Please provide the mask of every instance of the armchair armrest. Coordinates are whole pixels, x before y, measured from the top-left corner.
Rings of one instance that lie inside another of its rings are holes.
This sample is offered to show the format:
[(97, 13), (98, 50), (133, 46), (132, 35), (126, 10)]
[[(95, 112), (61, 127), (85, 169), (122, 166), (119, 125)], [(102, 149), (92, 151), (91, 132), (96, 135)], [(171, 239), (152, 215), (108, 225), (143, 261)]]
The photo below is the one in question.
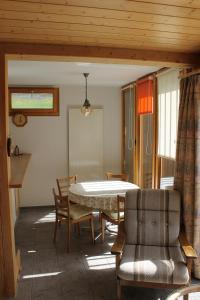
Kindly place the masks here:
[(111, 249), (111, 253), (117, 255), (122, 254), (123, 249), (125, 242), (125, 237), (124, 222), (120, 222), (118, 229), (118, 234), (116, 239)]
[(198, 257), (196, 252), (195, 250), (188, 241), (186, 235), (184, 231), (181, 231), (179, 235), (179, 239), (182, 249), (184, 253), (187, 258), (196, 258)]

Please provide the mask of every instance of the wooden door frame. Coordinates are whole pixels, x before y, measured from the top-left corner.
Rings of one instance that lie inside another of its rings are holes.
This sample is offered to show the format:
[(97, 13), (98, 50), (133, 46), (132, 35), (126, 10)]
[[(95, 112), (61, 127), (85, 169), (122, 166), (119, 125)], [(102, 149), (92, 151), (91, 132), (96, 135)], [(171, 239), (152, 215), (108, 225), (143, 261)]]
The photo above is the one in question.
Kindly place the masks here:
[(127, 85), (122, 87), (121, 90), (121, 104), (122, 110), (121, 108), (122, 118), (122, 133), (121, 152), (121, 172), (124, 173), (125, 173), (124, 165), (125, 159), (125, 91), (130, 89), (131, 88), (133, 89), (132, 98), (133, 101), (134, 99), (134, 112), (133, 119), (132, 119), (134, 122), (134, 140), (133, 145), (134, 149), (133, 160), (133, 175), (132, 182), (136, 184), (138, 183), (137, 180), (137, 173), (136, 154), (136, 110), (135, 87), (135, 83), (133, 82)]
[(0, 205), (1, 235), (0, 233), (1, 239), (0, 243), (1, 243), (2, 252), (1, 259), (4, 260), (0, 262), (0, 268), (3, 278), (3, 285), (2, 290), (5, 295), (11, 296), (15, 294), (17, 283), (17, 259), (16, 255), (13, 225), (11, 206), (11, 200), (9, 187), (10, 175), (10, 160), (7, 154), (7, 139), (9, 135), (8, 114), (8, 96), (7, 73), (7, 61), (6, 57), (4, 53), (0, 53), (0, 109), (0, 118), (1, 122), (0, 129), (0, 191)]
[[(178, 66), (181, 67), (190, 65), (194, 67), (198, 59), (198, 54), (165, 52), (129, 49), (91, 46), (44, 44), (1, 42), (0, 45), (0, 129), (0, 224), (0, 249), (3, 249), (0, 259), (0, 273), (3, 277), (3, 288), (5, 296), (14, 296), (16, 292), (18, 268), (17, 260), (15, 250), (14, 231), (11, 214), (11, 200), (9, 188), (10, 172), (10, 160), (7, 155), (7, 140), (9, 133), (8, 119), (7, 82), (7, 59), (30, 60), (75, 61), (79, 60), (92, 62), (105, 63), (118, 63), (165, 66), (170, 67)], [(1, 284), (0, 291), (1, 293)]]

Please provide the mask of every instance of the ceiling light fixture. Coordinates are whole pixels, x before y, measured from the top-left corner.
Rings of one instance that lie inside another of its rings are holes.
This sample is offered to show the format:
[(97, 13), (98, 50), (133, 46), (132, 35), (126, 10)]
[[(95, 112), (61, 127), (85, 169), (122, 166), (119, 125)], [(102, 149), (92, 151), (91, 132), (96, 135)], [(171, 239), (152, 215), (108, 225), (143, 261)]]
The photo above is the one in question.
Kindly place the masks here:
[(87, 78), (89, 75), (89, 73), (83, 73), (84, 77), (85, 77), (86, 85), (86, 95), (84, 103), (82, 107), (81, 108), (81, 112), (85, 115), (83, 116), (88, 116), (92, 111), (91, 105), (88, 99), (87, 98)]

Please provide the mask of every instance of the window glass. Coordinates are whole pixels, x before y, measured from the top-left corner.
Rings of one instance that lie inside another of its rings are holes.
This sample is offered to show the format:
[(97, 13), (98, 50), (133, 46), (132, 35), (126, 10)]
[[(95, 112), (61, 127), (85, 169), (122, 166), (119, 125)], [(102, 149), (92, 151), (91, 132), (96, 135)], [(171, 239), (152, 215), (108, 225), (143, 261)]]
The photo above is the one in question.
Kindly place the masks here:
[(20, 112), (28, 116), (59, 116), (59, 88), (43, 87), (9, 87), (9, 98), (10, 112), (10, 116)]
[(178, 121), (179, 99), (179, 80), (178, 78), (179, 74), (179, 70), (171, 70), (166, 73), (159, 75), (158, 80), (158, 155), (161, 156), (175, 159), (176, 153), (177, 133)]
[(47, 93), (11, 93), (11, 108), (14, 109), (52, 109), (53, 107), (53, 94)]

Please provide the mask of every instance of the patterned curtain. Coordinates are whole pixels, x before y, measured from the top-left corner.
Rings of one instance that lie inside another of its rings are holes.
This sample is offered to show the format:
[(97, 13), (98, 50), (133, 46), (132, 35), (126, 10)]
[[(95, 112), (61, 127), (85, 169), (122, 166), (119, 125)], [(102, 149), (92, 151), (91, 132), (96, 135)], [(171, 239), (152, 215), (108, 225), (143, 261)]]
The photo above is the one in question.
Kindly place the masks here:
[[(180, 103), (179, 112), (178, 135), (177, 145), (176, 162), (175, 189), (180, 191), (182, 196), (183, 214), (183, 221), (188, 239), (192, 243), (198, 254), (200, 256), (200, 81), (200, 75), (194, 75), (181, 80), (180, 85)], [(200, 279), (200, 257), (199, 258), (194, 262), (194, 276)]]

